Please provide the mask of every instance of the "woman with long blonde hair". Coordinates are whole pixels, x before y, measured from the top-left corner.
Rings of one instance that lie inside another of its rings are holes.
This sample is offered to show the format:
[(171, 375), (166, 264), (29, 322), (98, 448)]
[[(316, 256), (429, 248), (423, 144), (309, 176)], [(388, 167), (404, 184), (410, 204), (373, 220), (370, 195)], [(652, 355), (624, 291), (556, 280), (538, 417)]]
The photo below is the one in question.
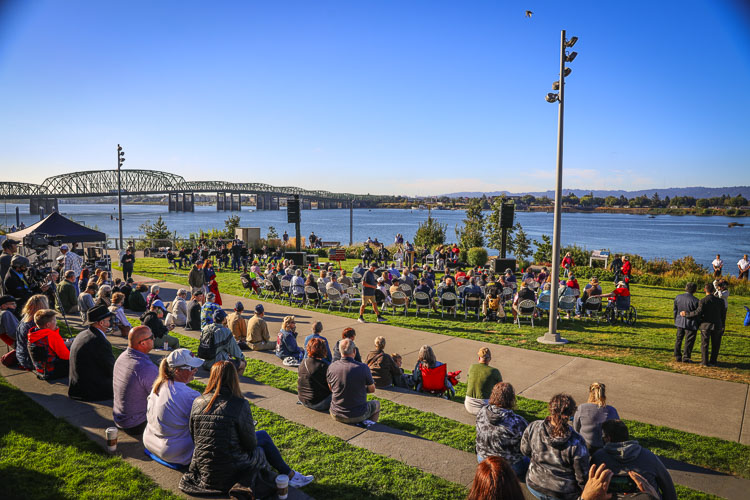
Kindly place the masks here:
[(573, 426), (576, 431), (580, 433), (585, 440), (591, 454), (604, 446), (602, 434), (602, 424), (608, 420), (619, 419), (618, 413), (614, 407), (606, 404), (606, 388), (604, 383), (594, 382), (589, 386), (589, 393), (588, 402), (579, 406), (575, 414), (573, 422)]
[(28, 332), (32, 329), (36, 327), (34, 320), (35, 313), (40, 310), (49, 309), (49, 302), (47, 296), (42, 294), (37, 294), (29, 298), (23, 308), (21, 321), (18, 325), (16, 332), (16, 357), (19, 364), (24, 370), (32, 371), (34, 368), (28, 349)]
[(304, 351), (298, 346), (297, 341), (296, 321), (295, 316), (291, 315), (283, 318), (282, 326), (277, 336), (276, 355), (284, 361), (284, 365), (289, 366), (298, 366), (304, 357)]
[(194, 357), (188, 349), (181, 348), (173, 351), (161, 361), (158, 376), (148, 397), (147, 410), (147, 423), (143, 436), (144, 446), (148, 452), (171, 464), (182, 466), (189, 465), (193, 454), (193, 441), (188, 427), (190, 414), (193, 402), (201, 394), (185, 385), (192, 380), (204, 360)]
[(208, 383), (204, 392), (193, 404), (189, 425), (195, 444), (195, 449), (189, 470), (181, 479), (179, 486), (183, 492), (200, 495), (218, 491), (226, 494), (235, 483), (249, 478), (258, 473), (272, 480), (274, 475), (270, 467), (288, 476), (291, 486), (302, 487), (313, 481), (313, 476), (306, 476), (291, 469), (284, 461), (270, 436), (264, 431), (256, 431), (250, 404), (242, 395), (237, 371), (231, 362), (219, 361), (212, 366)]

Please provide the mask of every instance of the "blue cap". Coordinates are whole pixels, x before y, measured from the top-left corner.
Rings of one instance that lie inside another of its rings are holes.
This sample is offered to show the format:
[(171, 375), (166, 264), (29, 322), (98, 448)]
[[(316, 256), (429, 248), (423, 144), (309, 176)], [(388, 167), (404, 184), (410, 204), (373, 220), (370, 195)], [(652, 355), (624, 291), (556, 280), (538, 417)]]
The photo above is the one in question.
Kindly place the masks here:
[(255, 313), (260, 314), (264, 312), (264, 308), (262, 304), (257, 304), (255, 307)]
[(165, 311), (166, 311), (166, 308), (163, 302), (162, 301), (157, 299), (158, 300), (153, 301), (152, 306), (153, 307), (158, 307)]
[(215, 323), (222, 323), (225, 319), (227, 317), (227, 313), (222, 309), (218, 309), (220, 310), (215, 311), (213, 315), (213, 319)]

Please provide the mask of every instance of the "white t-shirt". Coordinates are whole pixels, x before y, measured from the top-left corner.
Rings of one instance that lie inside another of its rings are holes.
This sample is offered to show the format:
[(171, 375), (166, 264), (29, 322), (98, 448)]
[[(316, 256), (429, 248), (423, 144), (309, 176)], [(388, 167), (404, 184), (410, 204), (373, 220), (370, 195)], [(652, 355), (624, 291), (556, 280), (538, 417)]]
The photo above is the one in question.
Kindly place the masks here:
[(750, 269), (750, 262), (747, 260), (743, 258), (744, 259), (739, 260), (737, 266), (743, 271), (748, 270), (749, 267)]
[(189, 429), (189, 418), (193, 402), (200, 394), (183, 383), (179, 382), (167, 382), (161, 386), (158, 395), (151, 392), (148, 398), (147, 411), (147, 425), (143, 435), (143, 443), (148, 450), (167, 462), (189, 465), (191, 461), (194, 448), (194, 444)]
[(718, 268), (720, 269), (723, 265), (723, 260), (719, 259), (715, 259), (712, 261), (712, 265), (714, 268)]

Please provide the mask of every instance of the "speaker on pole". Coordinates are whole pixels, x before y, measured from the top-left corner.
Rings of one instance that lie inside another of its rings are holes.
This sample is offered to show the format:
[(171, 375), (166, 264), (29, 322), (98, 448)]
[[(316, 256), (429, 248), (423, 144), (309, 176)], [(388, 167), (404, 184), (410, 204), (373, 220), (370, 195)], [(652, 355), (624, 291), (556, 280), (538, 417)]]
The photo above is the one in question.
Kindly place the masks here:
[(287, 215), (288, 223), (296, 223), (300, 221), (300, 203), (299, 198), (292, 198), (287, 200)]
[(500, 224), (501, 228), (512, 228), (514, 223), (514, 211), (515, 203), (503, 203), (501, 207), (500, 220)]

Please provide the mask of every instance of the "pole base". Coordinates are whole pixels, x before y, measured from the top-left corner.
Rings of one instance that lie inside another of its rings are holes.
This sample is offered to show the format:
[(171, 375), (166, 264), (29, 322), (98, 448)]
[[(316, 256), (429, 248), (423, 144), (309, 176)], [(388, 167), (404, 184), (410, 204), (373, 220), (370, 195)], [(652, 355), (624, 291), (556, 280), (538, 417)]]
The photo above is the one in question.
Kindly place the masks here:
[(556, 333), (554, 334), (548, 332), (543, 336), (537, 338), (537, 342), (545, 344), (557, 345), (561, 345), (566, 344), (569, 342), (567, 339), (560, 337), (560, 335)]

